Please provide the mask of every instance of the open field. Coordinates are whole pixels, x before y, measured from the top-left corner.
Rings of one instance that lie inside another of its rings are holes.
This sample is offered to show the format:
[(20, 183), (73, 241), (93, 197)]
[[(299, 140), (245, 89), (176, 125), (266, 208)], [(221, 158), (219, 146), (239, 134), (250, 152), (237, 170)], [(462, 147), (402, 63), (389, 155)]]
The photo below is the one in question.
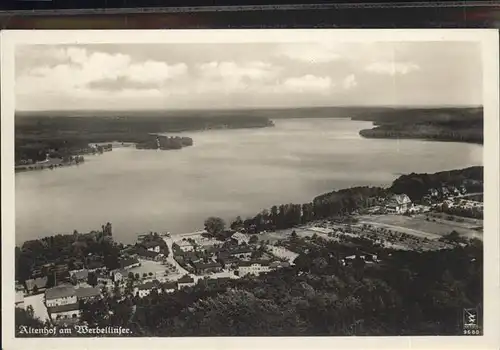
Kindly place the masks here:
[(440, 221), (427, 221), (425, 216), (421, 215), (413, 217), (409, 217), (400, 215), (381, 215), (377, 216), (360, 216), (360, 222), (390, 229), (397, 231), (431, 239), (437, 239), (444, 235), (451, 233), (454, 230), (463, 236), (474, 237), (478, 236), (478, 232), (471, 228), (464, 227), (458, 223), (450, 221), (438, 220)]
[(28, 306), (32, 306), (34, 311), (35, 317), (39, 318), (42, 321), (49, 319), (47, 309), (44, 303), (44, 294), (42, 293), (37, 295), (27, 296), (24, 299), (24, 306), (25, 310)]

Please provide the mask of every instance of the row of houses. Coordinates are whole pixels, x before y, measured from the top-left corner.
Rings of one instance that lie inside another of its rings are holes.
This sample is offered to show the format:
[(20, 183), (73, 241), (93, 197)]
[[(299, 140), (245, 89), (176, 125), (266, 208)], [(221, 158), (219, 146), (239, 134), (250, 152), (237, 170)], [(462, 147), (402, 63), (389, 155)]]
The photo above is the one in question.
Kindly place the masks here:
[(79, 321), (78, 320), (80, 315), (80, 302), (102, 297), (101, 296), (101, 292), (99, 288), (95, 287), (84, 287), (76, 288), (72, 285), (60, 285), (55, 287), (47, 289), (44, 296), (44, 301), (49, 316), (53, 323), (58, 324), (65, 324)]

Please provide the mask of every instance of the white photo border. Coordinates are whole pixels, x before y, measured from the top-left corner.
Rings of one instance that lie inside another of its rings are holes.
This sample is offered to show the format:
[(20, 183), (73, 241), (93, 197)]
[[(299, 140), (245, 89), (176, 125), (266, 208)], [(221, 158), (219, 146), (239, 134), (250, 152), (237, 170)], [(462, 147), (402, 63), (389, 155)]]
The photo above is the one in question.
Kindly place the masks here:
[[(500, 323), (499, 200), (499, 37), (497, 29), (288, 29), (282, 30), (268, 29), (204, 30), (7, 30), (0, 33), (1, 77), (1, 92), (2, 238), (2, 333), (3, 349), (88, 349), (131, 348), (144, 349), (182, 348), (225, 349), (264, 349), (268, 348), (361, 349), (500, 349), (500, 336), (497, 328)], [(17, 45), (50, 44), (97, 44), (101, 43), (124, 44), (211, 43), (311, 43), (326, 40), (336, 42), (397, 42), (470, 41), (480, 43), (483, 63), (484, 153), (484, 281), (484, 336), (388, 337), (269, 337), (152, 338), (14, 338), (14, 275), (15, 219), (14, 131), (15, 91), (15, 49)]]

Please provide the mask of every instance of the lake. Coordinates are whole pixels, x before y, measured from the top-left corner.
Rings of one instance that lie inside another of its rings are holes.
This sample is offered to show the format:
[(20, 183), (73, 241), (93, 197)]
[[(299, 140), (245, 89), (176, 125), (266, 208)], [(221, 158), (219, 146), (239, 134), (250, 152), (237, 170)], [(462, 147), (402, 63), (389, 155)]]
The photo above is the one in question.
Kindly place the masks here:
[(107, 221), (112, 222), (114, 239), (126, 243), (132, 243), (139, 233), (152, 231), (178, 233), (188, 232), (202, 228), (205, 217), (217, 215), (229, 221), (239, 215), (244, 218), (275, 204), (308, 202), (318, 195), (333, 190), (362, 185), (389, 185), (399, 175), (414, 172), (435, 172), (483, 164), (483, 146), (474, 144), (386, 139), (363, 139), (358, 134), (359, 130), (371, 127), (373, 123), (343, 119), (277, 119), (273, 128), (228, 130), (216, 130), (182, 133), (193, 138), (194, 146), (178, 150), (164, 151), (118, 148), (99, 156), (87, 156), (84, 164), (52, 170), (35, 171), (16, 174), (16, 243), (20, 244), (27, 240), (59, 233), (86, 232), (98, 228)]

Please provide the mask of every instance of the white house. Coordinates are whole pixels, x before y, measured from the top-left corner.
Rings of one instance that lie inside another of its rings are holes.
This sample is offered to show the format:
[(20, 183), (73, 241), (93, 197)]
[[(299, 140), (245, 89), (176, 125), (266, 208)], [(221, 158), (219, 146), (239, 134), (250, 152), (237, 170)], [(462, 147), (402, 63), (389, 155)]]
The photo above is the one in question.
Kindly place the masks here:
[(77, 298), (76, 294), (75, 289), (72, 285), (61, 285), (45, 290), (45, 303), (47, 307), (50, 307), (66, 305), (77, 303)]
[(154, 282), (147, 282), (145, 283), (144, 283), (135, 288), (134, 292), (136, 292), (133, 294), (138, 294), (139, 297), (142, 298), (149, 295), (153, 289), (154, 287), (155, 289), (156, 285)]
[(405, 213), (410, 207), (411, 207), (412, 203), (409, 197), (405, 194), (396, 194), (398, 195), (393, 195), (388, 201), (386, 204), (386, 207), (389, 212), (393, 212), (399, 214)]
[(111, 277), (112, 275), (113, 282), (118, 282), (122, 281), (126, 276), (127, 278), (127, 273), (123, 270), (118, 269), (116, 270), (111, 271)]
[(190, 276), (188, 275), (186, 275), (177, 280), (177, 284), (179, 289), (186, 287), (193, 286), (196, 284), (194, 279)]
[(269, 262), (264, 262), (254, 261), (246, 262), (244, 261), (240, 263), (238, 268), (238, 272), (240, 276), (244, 276), (248, 274), (258, 275), (262, 273), (268, 272), (271, 270)]
[(175, 247), (179, 249), (184, 252), (190, 251), (194, 251), (195, 249), (194, 245), (190, 242), (186, 240), (182, 240), (175, 242), (173, 245), (173, 247)]
[(143, 242), (142, 245), (145, 248), (149, 251), (159, 253), (161, 248), (159, 243), (152, 241), (145, 241), (147, 242)]
[(235, 232), (231, 237), (232, 240), (236, 241), (238, 245), (240, 245), (244, 243), (247, 244), (249, 243), (249, 237), (246, 235), (242, 233), (238, 232)]
[(65, 323), (66, 320), (78, 321), (80, 314), (79, 303), (74, 303), (72, 304), (60, 305), (56, 306), (48, 307), (47, 308), (48, 313), (53, 322), (58, 323)]
[(173, 282), (167, 282), (162, 284), (162, 290), (166, 293), (172, 293), (176, 291), (177, 289), (177, 283)]

